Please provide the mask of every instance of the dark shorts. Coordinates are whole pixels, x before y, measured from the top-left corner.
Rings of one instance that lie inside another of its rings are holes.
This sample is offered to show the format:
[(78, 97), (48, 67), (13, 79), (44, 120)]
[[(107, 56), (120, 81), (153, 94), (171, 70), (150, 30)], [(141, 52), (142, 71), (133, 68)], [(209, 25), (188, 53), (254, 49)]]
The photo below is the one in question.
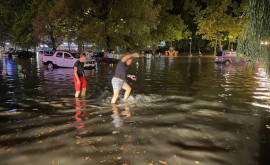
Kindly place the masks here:
[(108, 60), (109, 63), (112, 63), (113, 61), (112, 57), (111, 59), (110, 57)]
[(80, 91), (81, 88), (86, 88), (86, 81), (84, 76), (79, 78), (80, 80), (80, 85), (77, 84), (77, 80), (75, 76), (74, 77), (74, 81), (75, 89), (76, 91)]

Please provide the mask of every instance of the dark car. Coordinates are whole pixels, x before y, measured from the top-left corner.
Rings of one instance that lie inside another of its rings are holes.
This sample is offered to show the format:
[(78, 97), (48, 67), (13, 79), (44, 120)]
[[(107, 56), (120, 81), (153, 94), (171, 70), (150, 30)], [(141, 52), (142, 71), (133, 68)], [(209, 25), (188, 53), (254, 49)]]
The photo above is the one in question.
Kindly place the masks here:
[(99, 60), (104, 57), (104, 52), (94, 52), (92, 56), (91, 55), (91, 59), (95, 59), (96, 61)]
[(36, 55), (36, 53), (35, 52), (27, 51), (18, 51), (17, 53), (19, 58), (20, 57), (35, 57)]
[(17, 53), (17, 51), (13, 50), (9, 50), (11, 51), (8, 51), (2, 54), (5, 56), (10, 57), (11, 57)]

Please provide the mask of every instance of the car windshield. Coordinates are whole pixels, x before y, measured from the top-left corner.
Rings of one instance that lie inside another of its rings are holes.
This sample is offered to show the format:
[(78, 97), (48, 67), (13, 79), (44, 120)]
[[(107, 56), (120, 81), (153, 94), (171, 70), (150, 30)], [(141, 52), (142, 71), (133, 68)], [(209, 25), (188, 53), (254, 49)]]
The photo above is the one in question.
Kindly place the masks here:
[(217, 52), (216, 56), (222, 56), (222, 52), (220, 51), (221, 52)]

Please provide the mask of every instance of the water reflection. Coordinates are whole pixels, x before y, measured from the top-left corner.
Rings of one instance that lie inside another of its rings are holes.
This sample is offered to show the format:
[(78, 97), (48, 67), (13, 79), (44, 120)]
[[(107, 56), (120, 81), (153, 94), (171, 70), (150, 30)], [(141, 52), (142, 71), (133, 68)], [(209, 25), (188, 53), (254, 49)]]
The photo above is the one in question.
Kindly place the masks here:
[(112, 116), (113, 120), (112, 122), (117, 130), (116, 130), (112, 132), (113, 134), (120, 133), (120, 130), (123, 125), (124, 119), (131, 116), (130, 106), (126, 104), (123, 111), (119, 110), (119, 109), (116, 104), (111, 104), (113, 113)]
[(109, 100), (112, 95), (112, 91), (110, 81), (116, 66), (98, 65), (96, 70), (86, 70), (87, 94), (85, 98), (74, 98), (73, 69), (60, 69), (48, 70), (38, 63), (37, 59), (10, 59), (2, 58), (0, 65), (0, 92), (1, 96), (0, 109), (1, 124), (0, 133), (1, 157), (0, 164), (10, 165), (19, 164), (62, 164), (68, 165), (75, 164), (81, 165), (88, 164), (266, 164), (269, 159), (269, 115), (270, 81), (263, 68), (259, 67), (250, 73), (245, 64), (222, 65), (214, 64), (214, 58), (193, 58), (185, 57), (173, 58), (162, 57), (153, 59), (140, 58), (129, 69), (129, 73), (136, 74), (139, 80), (130, 82), (133, 88), (128, 104), (111, 105)]
[(169, 58), (168, 62), (169, 64), (169, 68), (171, 66), (173, 62), (175, 57), (167, 57)]
[(74, 116), (76, 117), (74, 117), (75, 119), (75, 123), (79, 123), (80, 124), (75, 127), (78, 129), (80, 129), (86, 126), (89, 126), (90, 123), (86, 123), (86, 124), (82, 121), (85, 121), (89, 119), (87, 116), (87, 110), (86, 112), (87, 105), (85, 99), (85, 97), (81, 98), (83, 99), (75, 98), (76, 111), (77, 110)]

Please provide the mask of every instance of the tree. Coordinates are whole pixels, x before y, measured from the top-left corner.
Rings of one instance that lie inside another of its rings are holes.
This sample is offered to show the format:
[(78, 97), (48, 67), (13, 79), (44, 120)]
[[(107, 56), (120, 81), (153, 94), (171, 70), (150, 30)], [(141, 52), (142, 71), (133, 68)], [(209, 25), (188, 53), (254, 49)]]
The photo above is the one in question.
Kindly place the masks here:
[(4, 46), (6, 40), (12, 40), (14, 36), (14, 32), (12, 26), (13, 28), (14, 23), (15, 23), (20, 20), (26, 10), (28, 10), (29, 6), (28, 4), (29, 4), (31, 0), (23, 0), (25, 1), (17, 0), (4, 0), (6, 1), (1, 1), (0, 6), (0, 40), (1, 46)]
[(34, 33), (34, 29), (32, 23), (34, 18), (36, 18), (38, 11), (38, 7), (41, 1), (42, 0), (36, 0), (38, 1), (34, 1), (31, 3), (27, 4), (27, 11), (26, 9), (24, 13), (22, 13), (21, 18), (14, 22), (12, 29), (13, 31), (13, 37), (12, 39), (13, 43), (14, 43), (19, 46), (23, 49), (28, 49), (31, 47), (35, 47), (39, 42), (38, 38), (37, 37)]
[(64, 20), (65, 16), (61, 10), (56, 10), (58, 9), (54, 7), (57, 2), (57, 0), (48, 1), (46, 0), (42, 0), (39, 5), (38, 8), (38, 12), (36, 18), (34, 18), (33, 22), (32, 22), (34, 30), (34, 36), (35, 34), (38, 38), (40, 42), (50, 41), (53, 50), (56, 50), (58, 46), (62, 43), (65, 36), (64, 30), (65, 24)]
[(198, 31), (195, 33), (198, 35), (202, 35), (202, 38), (207, 40), (214, 41), (214, 55), (216, 52), (216, 47), (219, 43), (219, 49), (222, 50), (222, 46), (221, 42), (224, 38), (229, 36), (233, 38), (236, 38), (244, 28), (244, 23), (241, 22), (243, 17), (243, 12), (239, 12), (239, 5), (231, 0), (216, 1), (208, 0), (202, 0), (203, 3), (199, 5), (194, 1), (188, 6), (193, 9), (192, 10), (195, 17), (195, 21), (198, 25)]
[(241, 35), (238, 40), (238, 44), (237, 51), (240, 55), (245, 57), (251, 60), (252, 64), (253, 64), (258, 60), (267, 67), (269, 73), (270, 69), (270, 59), (269, 55), (270, 51), (269, 44), (270, 46), (270, 28), (269, 30), (270, 22), (270, 1), (268, 0), (250, 0), (248, 12), (250, 14), (249, 17), (248, 24), (247, 22), (246, 28)]
[(158, 0), (154, 1), (156, 5), (160, 7), (159, 19), (159, 23), (156, 29), (153, 29), (151, 33), (152, 41), (152, 45), (156, 45), (160, 43), (160, 41), (164, 40), (166, 41), (172, 46), (174, 41), (178, 41), (188, 37), (189, 34), (190, 36), (190, 33), (187, 29), (187, 27), (184, 23), (183, 19), (181, 18), (181, 14), (177, 13), (173, 13), (174, 8), (173, 1), (171, 0)]
[(158, 21), (157, 18), (159, 12), (158, 7), (153, 5), (153, 1), (135, 0), (128, 1), (124, 0), (93, 0), (89, 1), (85, 0), (81, 1), (71, 0), (59, 0), (56, 6), (62, 7), (61, 11), (64, 11), (66, 18), (65, 22), (66, 22), (68, 29), (72, 29), (70, 32), (74, 34), (76, 39), (78, 43), (87, 42), (94, 43), (99, 46), (103, 47), (107, 49), (112, 48), (118, 46), (124, 49), (135, 49), (139, 46), (146, 42), (150, 36), (150, 30), (156, 27)]

